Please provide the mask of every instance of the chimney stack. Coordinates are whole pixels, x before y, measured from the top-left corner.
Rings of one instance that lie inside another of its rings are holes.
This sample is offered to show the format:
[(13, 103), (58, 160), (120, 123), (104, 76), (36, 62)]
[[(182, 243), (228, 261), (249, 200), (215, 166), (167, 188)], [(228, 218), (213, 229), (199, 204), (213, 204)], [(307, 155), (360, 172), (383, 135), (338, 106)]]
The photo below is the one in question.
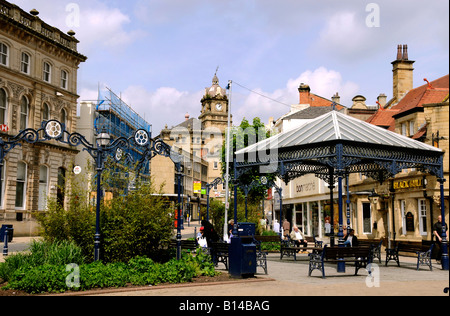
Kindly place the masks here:
[(398, 45), (397, 58), (397, 60), (402, 60), (403, 56), (402, 49), (402, 45)]
[(408, 47), (407, 45), (403, 45), (403, 58), (401, 59), (405, 60), (408, 60)]
[(303, 83), (301, 83), (301, 84), (298, 90), (299, 90), (300, 96), (300, 100), (299, 104), (310, 104), (310, 92), (311, 90), (309, 86)]
[(340, 104), (340, 97), (337, 91), (336, 94), (332, 97), (332, 101), (336, 103), (336, 104)]
[(387, 96), (384, 94), (380, 94), (377, 99), (378, 102), (381, 108), (384, 108), (385, 104), (386, 106), (387, 100)]
[(413, 73), (414, 69), (413, 67), (414, 61), (409, 60), (408, 51), (408, 45), (398, 45), (397, 56), (397, 60), (392, 62), (393, 68), (393, 104), (398, 103), (409, 91), (413, 89)]

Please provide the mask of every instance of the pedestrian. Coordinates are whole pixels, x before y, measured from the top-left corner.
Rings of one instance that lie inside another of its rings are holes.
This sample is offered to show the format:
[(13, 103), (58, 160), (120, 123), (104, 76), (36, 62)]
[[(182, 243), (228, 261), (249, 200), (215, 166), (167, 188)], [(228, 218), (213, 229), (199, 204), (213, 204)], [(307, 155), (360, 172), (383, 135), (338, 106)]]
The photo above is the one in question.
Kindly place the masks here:
[(443, 225), (442, 224), (442, 217), (440, 214), (438, 217), (438, 222), (435, 223), (433, 227), (433, 235), (435, 236), (436, 242), (439, 248), (436, 261), (440, 261), (442, 254), (442, 234), (445, 228), (445, 234), (447, 241), (448, 239), (448, 228), (447, 224)]
[(197, 240), (198, 246), (202, 248), (206, 248), (208, 247), (206, 237), (205, 239), (204, 232), (204, 227), (202, 227), (201, 226), (199, 235), (197, 236)]
[(357, 247), (358, 245), (358, 239), (354, 234), (354, 229), (349, 229), (349, 233), (345, 236), (344, 241), (344, 245), (350, 247)]
[[(303, 247), (303, 248), (307, 247), (307, 243), (304, 238), (304, 236), (300, 229), (296, 226), (294, 226), (292, 231), (290, 235), (290, 239), (294, 242), (296, 247), (300, 247), (301, 244)], [(302, 252), (304, 253), (307, 251), (304, 248)]]
[(207, 241), (208, 247), (211, 247), (212, 243), (213, 242), (217, 242), (219, 239), (217, 232), (215, 231), (213, 225), (208, 221), (204, 220), (203, 219), (201, 223), (204, 230), (204, 235)]

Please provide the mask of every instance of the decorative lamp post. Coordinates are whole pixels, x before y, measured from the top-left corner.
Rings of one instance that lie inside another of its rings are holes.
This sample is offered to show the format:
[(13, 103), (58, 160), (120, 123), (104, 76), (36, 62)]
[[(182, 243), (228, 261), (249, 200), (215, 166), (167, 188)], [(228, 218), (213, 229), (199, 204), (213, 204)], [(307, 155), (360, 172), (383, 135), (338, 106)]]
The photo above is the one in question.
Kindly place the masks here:
[(182, 156), (174, 151), (170, 146), (160, 139), (153, 140), (150, 134), (145, 130), (141, 129), (135, 132), (134, 141), (138, 146), (145, 148), (144, 152), (141, 159), (138, 163), (137, 167), (138, 171), (144, 164), (146, 162), (150, 160), (157, 155), (159, 155), (170, 158), (175, 165), (175, 169), (177, 180), (177, 233), (176, 237), (177, 243), (177, 260), (181, 260), (181, 207), (182, 203), (181, 198), (181, 191), (183, 177), (184, 167), (182, 164)]
[(96, 221), (96, 230), (94, 238), (94, 261), (100, 261), (100, 214), (101, 192), (101, 175), (104, 168), (104, 161), (106, 160), (107, 156), (112, 154), (117, 162), (122, 158), (124, 151), (128, 150), (129, 144), (128, 140), (124, 137), (117, 138), (111, 143), (111, 137), (104, 128), (96, 139), (96, 146), (88, 142), (84, 136), (78, 133), (73, 133), (71, 134), (65, 130), (65, 126), (57, 120), (51, 120), (43, 123), (45, 135), (45, 140), (55, 140), (76, 147), (80, 145), (84, 147), (83, 150), (87, 151), (95, 161), (97, 176)]

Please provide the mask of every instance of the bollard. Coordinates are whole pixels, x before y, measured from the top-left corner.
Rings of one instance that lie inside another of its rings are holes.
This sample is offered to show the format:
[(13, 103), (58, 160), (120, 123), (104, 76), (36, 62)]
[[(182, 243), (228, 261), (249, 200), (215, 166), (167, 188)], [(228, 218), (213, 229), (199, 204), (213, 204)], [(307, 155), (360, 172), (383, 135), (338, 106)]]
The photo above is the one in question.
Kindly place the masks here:
[(9, 230), (8, 228), (7, 228), (5, 228), (4, 233), (4, 241), (3, 256), (8, 256), (8, 241), (9, 235), (8, 237), (9, 233), (8, 234)]

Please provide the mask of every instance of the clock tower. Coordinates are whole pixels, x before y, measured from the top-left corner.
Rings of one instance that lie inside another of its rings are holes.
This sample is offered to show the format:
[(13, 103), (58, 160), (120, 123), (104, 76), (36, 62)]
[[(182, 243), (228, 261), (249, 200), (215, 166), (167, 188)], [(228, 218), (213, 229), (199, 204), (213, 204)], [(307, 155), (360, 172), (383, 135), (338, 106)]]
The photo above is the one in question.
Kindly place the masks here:
[(214, 74), (211, 87), (206, 88), (205, 93), (201, 101), (202, 107), (201, 114), (198, 119), (202, 122), (202, 129), (218, 128), (224, 134), (227, 126), (228, 120), (228, 110), (229, 112), (228, 99), (226, 93), (226, 89), (220, 88), (218, 76)]

